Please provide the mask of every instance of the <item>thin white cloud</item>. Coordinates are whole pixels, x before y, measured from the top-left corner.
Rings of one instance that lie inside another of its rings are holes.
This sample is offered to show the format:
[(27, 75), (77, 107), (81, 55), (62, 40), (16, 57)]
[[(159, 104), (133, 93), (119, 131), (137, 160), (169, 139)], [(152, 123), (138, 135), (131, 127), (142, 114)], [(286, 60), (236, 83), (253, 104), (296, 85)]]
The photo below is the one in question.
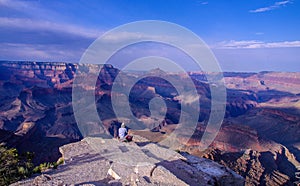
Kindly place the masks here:
[(79, 36), (87, 38), (97, 38), (102, 33), (98, 30), (89, 29), (74, 25), (69, 24), (65, 24), (55, 23), (48, 21), (41, 21), (23, 18), (18, 18), (0, 17), (0, 27), (7, 28), (16, 28), (24, 30), (35, 31), (35, 32), (42, 31), (49, 31), (54, 32), (65, 33)]
[(262, 32), (256, 32), (255, 35), (264, 35), (264, 33)]
[(10, 0), (0, 0), (0, 7), (5, 7), (6, 9), (10, 9), (16, 12), (20, 12), (25, 15), (29, 17), (34, 18), (46, 20), (53, 20), (53, 18), (63, 18), (63, 16), (62, 14), (58, 14), (58, 12), (52, 11), (48, 9), (42, 8), (40, 2), (38, 1), (28, 1)]
[(276, 6), (280, 6), (290, 3), (290, 1), (288, 0), (284, 1), (278, 2), (275, 3)]
[(54, 18), (63, 19), (63, 15), (57, 13), (48, 9), (43, 8), (38, 1), (30, 1), (8, 0), (0, 0), (0, 7), (5, 7), (5, 8), (14, 10), (18, 12), (21, 12), (27, 16), (22, 18), (10, 17), (0, 17), (0, 27), (8, 28), (12, 27), (16, 28), (20, 28), (23, 30), (43, 31), (47, 31), (61, 33), (65, 33), (80, 36), (86, 38), (95, 38), (99, 37), (102, 31), (81, 26), (61, 22), (57, 22), (57, 19), (53, 20)]
[(151, 39), (156, 40), (176, 40), (181, 39), (175, 36), (167, 35), (168, 34), (161, 35), (150, 33), (137, 32), (133, 32), (121, 31), (123, 32), (119, 32), (112, 35), (104, 35), (103, 39), (112, 43), (116, 42), (117, 43), (124, 41), (134, 40), (139, 39), (143, 39), (147, 40)]
[(275, 2), (273, 5), (269, 6), (256, 9), (252, 10), (248, 11), (252, 13), (257, 13), (269, 11), (279, 8), (288, 4), (292, 2), (289, 0), (284, 0), (286, 1)]
[(221, 42), (214, 46), (213, 47), (213, 48), (226, 49), (246, 49), (265, 48), (291, 48), (300, 47), (300, 41), (291, 41), (273, 42), (266, 42), (254, 40), (248, 40), (238, 41), (233, 40), (229, 41), (225, 41)]
[(0, 0), (0, 6), (5, 6), (3, 7), (11, 8), (19, 10), (21, 9), (28, 8), (30, 7), (28, 3), (28, 2), (17, 1), (11, 0)]
[(50, 44), (45, 45), (41, 44), (35, 44), (13, 43), (0, 43), (0, 47), (1, 59), (22, 60), (26, 60), (47, 61), (64, 61), (75, 62), (79, 61), (80, 57), (82, 54), (84, 50), (79, 48), (75, 50), (72, 48), (67, 48), (64, 46), (55, 44), (49, 45)]
[(0, 33), (2, 34), (9, 35), (10, 39), (4, 39), (0, 44), (0, 50), (1, 58), (6, 59), (13, 59), (18, 60), (23, 59), (32, 60), (51, 61), (55, 59), (63, 61), (65, 60), (78, 61), (80, 57), (89, 43), (101, 35), (104, 31), (96, 29), (88, 28), (82, 26), (61, 22), (57, 22), (57, 20), (63, 20), (63, 16), (57, 12), (41, 7), (41, 4), (37, 1), (2, 0), (0, 0), (0, 7), (2, 8), (9, 9), (16, 13), (17, 16), (20, 11), (24, 16), (22, 18), (18, 17), (0, 17)]
[(210, 3), (207, 1), (198, 0), (200, 1), (196, 1), (197, 5), (208, 5)]

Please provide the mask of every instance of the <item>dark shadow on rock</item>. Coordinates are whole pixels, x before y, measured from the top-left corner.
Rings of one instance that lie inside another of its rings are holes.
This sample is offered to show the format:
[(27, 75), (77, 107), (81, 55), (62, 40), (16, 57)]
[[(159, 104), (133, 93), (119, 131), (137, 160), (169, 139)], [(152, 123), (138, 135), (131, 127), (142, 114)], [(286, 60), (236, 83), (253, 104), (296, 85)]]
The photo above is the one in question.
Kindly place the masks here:
[(115, 181), (112, 183), (108, 183), (113, 179), (107, 178), (97, 181), (89, 182), (83, 182), (75, 185), (75, 186), (79, 186), (87, 184), (91, 184), (97, 186), (107, 186), (111, 185), (116, 186), (122, 186), (122, 183), (120, 182)]
[(123, 153), (128, 152), (130, 150), (125, 146), (119, 146), (119, 148), (122, 152)]
[(295, 156), (295, 158), (299, 163), (300, 161), (300, 150), (297, 148), (291, 145), (287, 146), (287, 147), (291, 153)]
[(257, 97), (257, 102), (261, 103), (271, 101), (269, 100), (274, 99), (278, 98), (277, 99), (285, 97), (293, 97), (296, 95), (289, 92), (280, 91), (274, 90), (267, 90), (265, 91), (259, 91), (256, 93)]
[(115, 138), (119, 137), (118, 136), (118, 130), (121, 126), (121, 122), (116, 121), (112, 121), (108, 129), (109, 133)]
[(290, 162), (289, 161), (285, 155), (285, 149), (282, 149), (282, 154), (277, 153), (277, 157), (274, 161), (274, 155), (270, 152), (261, 152), (261, 156), (259, 158), (260, 164), (261, 162), (263, 169), (264, 167), (264, 171), (262, 175), (260, 180), (260, 184), (264, 185), (268, 184), (267, 183), (265, 179), (266, 175), (272, 175), (275, 169), (282, 173), (290, 177), (290, 180), (286, 183), (284, 184), (289, 184), (296, 180), (295, 177), (296, 167)]
[(226, 77), (234, 77), (247, 78), (257, 74), (258, 73), (248, 72), (223, 72), (223, 76)]
[(148, 141), (146, 142), (134, 142), (140, 147), (142, 147), (152, 143), (153, 143), (155, 142)]
[(222, 151), (218, 149), (215, 152), (214, 159), (213, 159), (214, 161), (219, 162), (223, 160), (228, 161), (235, 162), (243, 156), (243, 152), (232, 152), (222, 153)]
[(267, 183), (265, 179), (265, 176), (269, 174), (270, 175), (271, 175), (273, 171), (277, 169), (277, 166), (275, 162), (274, 161), (274, 155), (270, 152), (261, 152), (261, 156), (259, 158), (259, 162), (263, 165), (261, 166), (265, 169), (264, 170), (261, 176), (260, 177), (260, 181), (259, 179), (260, 184), (264, 185), (268, 184)]
[(264, 168), (265, 168), (264, 172), (268, 174), (269, 174), (275, 169), (277, 169), (277, 166), (275, 162), (274, 161), (274, 154), (268, 151), (267, 152), (263, 152), (259, 153), (262, 155), (259, 156), (259, 160)]
[(151, 183), (151, 181), (149, 177), (147, 176), (143, 176), (143, 177), (147, 183)]
[(186, 171), (182, 171), (178, 170), (178, 169), (175, 165), (186, 164), (181, 160), (177, 160), (169, 161), (165, 160), (156, 164), (156, 166), (161, 166), (165, 168), (173, 174), (179, 179), (189, 185), (194, 186), (199, 185), (196, 180), (191, 177), (193, 175), (189, 175)]
[(141, 149), (144, 153), (146, 155), (151, 158), (153, 158), (160, 161), (163, 161), (163, 159), (158, 157), (149, 151), (150, 150), (145, 149)]
[(295, 173), (297, 170), (297, 169), (288, 159), (285, 154), (286, 149), (282, 149), (282, 153), (281, 154), (277, 153), (277, 159), (275, 160), (277, 165), (278, 165), (278, 170), (284, 174), (288, 175), (290, 177), (290, 181), (296, 181), (295, 177)]
[(78, 165), (76, 166), (86, 163), (88, 163), (101, 160), (105, 160), (106, 159), (100, 156), (102, 155), (98, 154), (83, 154), (85, 155), (77, 156), (73, 157), (72, 160), (67, 160), (66, 163), (67, 166), (63, 165), (61, 165), (56, 169), (51, 170), (48, 174), (50, 174), (50, 175), (54, 173), (55, 174), (62, 172), (63, 172), (70, 169), (71, 168), (67, 168), (74, 165)]

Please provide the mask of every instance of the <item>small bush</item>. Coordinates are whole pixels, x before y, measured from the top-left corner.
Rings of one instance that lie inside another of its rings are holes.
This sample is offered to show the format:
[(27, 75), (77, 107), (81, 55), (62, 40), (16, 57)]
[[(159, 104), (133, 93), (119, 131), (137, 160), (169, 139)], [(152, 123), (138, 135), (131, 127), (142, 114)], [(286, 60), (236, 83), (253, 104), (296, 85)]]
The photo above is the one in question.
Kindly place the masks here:
[(9, 149), (1, 145), (0, 144), (0, 185), (7, 185), (17, 181), (21, 179), (29, 177), (31, 174), (31, 170), (33, 166), (32, 161), (33, 154), (31, 153), (27, 153), (19, 155), (16, 149), (15, 148)]
[(56, 169), (58, 165), (59, 165), (65, 162), (64, 161), (62, 157), (56, 162), (49, 162), (43, 163), (38, 166), (34, 167), (32, 160), (35, 154), (28, 152), (19, 155), (17, 149), (13, 148), (9, 149), (0, 144), (0, 185), (8, 185), (15, 182), (28, 177), (35, 173), (40, 173), (47, 170), (51, 168), (55, 168)]
[(64, 159), (63, 158), (59, 158), (58, 162), (57, 160), (57, 165), (60, 165), (64, 163)]
[(39, 166), (35, 166), (37, 167), (33, 168), (33, 172), (34, 174), (37, 173), (41, 173), (40, 167)]

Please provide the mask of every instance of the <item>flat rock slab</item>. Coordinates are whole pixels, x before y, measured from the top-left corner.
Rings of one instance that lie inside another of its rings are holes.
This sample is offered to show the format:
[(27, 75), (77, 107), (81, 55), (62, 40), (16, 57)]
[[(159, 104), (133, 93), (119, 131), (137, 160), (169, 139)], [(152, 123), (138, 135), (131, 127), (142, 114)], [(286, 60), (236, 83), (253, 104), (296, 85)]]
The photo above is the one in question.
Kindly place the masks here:
[(143, 147), (134, 142), (127, 143), (112, 139), (106, 139), (91, 137), (86, 138), (79, 142), (68, 144), (60, 147), (60, 152), (62, 153), (65, 163), (56, 169), (48, 171), (41, 175), (27, 180), (18, 182), (12, 185), (106, 185), (191, 185), (244, 185), (244, 179), (229, 169), (210, 160), (193, 156), (186, 153), (181, 154), (169, 149), (161, 147), (138, 136), (135, 136), (135, 141), (143, 142)]

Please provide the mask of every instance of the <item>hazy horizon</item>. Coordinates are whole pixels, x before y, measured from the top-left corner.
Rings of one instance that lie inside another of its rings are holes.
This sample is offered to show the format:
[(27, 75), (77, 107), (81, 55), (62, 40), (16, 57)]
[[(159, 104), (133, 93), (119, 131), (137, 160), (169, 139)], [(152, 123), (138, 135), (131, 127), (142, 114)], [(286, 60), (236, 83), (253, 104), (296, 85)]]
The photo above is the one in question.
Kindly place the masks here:
[[(48, 63), (65, 63), (76, 64), (80, 64), (79, 62), (65, 61), (39, 61), (21, 60), (10, 60), (0, 59), (0, 63), (11, 62), (20, 62), (22, 63), (27, 62)], [(300, 73), (299, 71), (285, 71), (267, 70), (263, 70), (259, 71), (224, 71), (221, 73), (265, 73), (265, 72), (269, 73), (273, 72), (291, 73)], [(135, 70), (122, 70), (125, 72), (147, 72), (147, 70), (144, 70), (139, 69)], [(192, 73), (201, 72), (205, 72), (201, 70), (195, 71), (191, 70), (186, 72)], [(153, 68), (150, 69), (153, 70), (157, 69), (165, 70), (158, 67), (155, 67)], [(108, 63), (105, 64), (109, 65), (113, 65), (113, 67), (118, 68), (112, 64)], [(176, 73), (179, 71), (169, 71), (167, 72), (172, 72)], [(104, 64), (100, 64), (98, 65), (102, 65)], [(96, 65), (98, 64), (93, 63)]]

